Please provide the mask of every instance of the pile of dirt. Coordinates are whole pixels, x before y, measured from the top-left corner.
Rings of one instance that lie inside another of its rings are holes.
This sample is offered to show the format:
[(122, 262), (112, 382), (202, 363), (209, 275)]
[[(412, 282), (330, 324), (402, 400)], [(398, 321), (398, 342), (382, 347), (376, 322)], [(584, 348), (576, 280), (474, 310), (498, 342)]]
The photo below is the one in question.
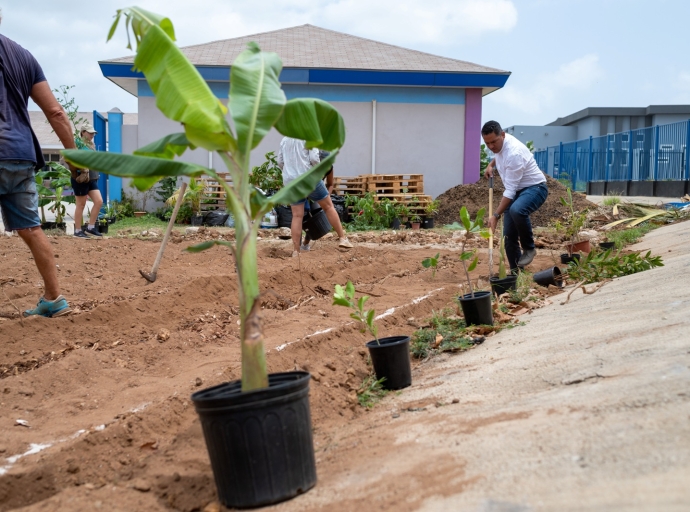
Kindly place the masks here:
[[(441, 203), (435, 222), (440, 226), (459, 221), (459, 212), (462, 206), (466, 206), (472, 217), (482, 207), (488, 211), (489, 201), (488, 177), (483, 177), (475, 184), (459, 185), (448, 190), (438, 197)], [(568, 209), (561, 204), (560, 197), (567, 197), (567, 188), (558, 181), (547, 176), (547, 184), (549, 191), (549, 195), (546, 201), (538, 211), (531, 215), (531, 219), (533, 226), (547, 227), (556, 220), (561, 219), (568, 213)], [(573, 193), (574, 210), (579, 211), (597, 206), (587, 200), (585, 195), (580, 193)], [(500, 202), (504, 189), (500, 176), (495, 176), (494, 181), (494, 211)]]

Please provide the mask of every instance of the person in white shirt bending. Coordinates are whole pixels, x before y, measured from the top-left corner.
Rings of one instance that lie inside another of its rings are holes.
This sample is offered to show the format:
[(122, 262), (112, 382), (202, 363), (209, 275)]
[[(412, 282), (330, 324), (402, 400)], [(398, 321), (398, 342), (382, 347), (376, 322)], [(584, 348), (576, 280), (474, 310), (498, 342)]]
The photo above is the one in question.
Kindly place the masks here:
[[(281, 141), (277, 156), (277, 162), (282, 171), (284, 185), (304, 174), (314, 165), (320, 163), (319, 150), (315, 148), (310, 150), (305, 148), (305, 141), (291, 138), (285, 136)], [(320, 205), (329, 222), (334, 228), (339, 238), (339, 248), (348, 249), (353, 247), (352, 243), (348, 241), (345, 234), (337, 212), (334, 207), (323, 181), (319, 181), (314, 191), (309, 194), (308, 198)], [(304, 207), (307, 197), (291, 205), (292, 216), (291, 231), (293, 246), (293, 258), (299, 255), (302, 236), (302, 226), (304, 215)]]
[(531, 263), (536, 255), (530, 215), (541, 207), (548, 195), (545, 175), (539, 168), (530, 150), (521, 142), (511, 135), (504, 132), (497, 121), (489, 121), (481, 128), (482, 137), (487, 147), (495, 154), (495, 158), (488, 165), (485, 172), (488, 177), (492, 177), (494, 170), (497, 170), (502, 179), (505, 189), (501, 201), (492, 217), (488, 221), (489, 228), (494, 232), (498, 220), (504, 212), (503, 235), (506, 240), (505, 247), (509, 265), (513, 273)]

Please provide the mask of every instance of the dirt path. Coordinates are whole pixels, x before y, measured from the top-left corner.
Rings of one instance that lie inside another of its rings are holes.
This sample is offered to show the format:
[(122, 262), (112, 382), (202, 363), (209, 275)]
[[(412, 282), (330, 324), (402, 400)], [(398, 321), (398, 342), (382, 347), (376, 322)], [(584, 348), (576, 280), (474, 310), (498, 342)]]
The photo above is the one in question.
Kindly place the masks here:
[[(538, 508), (557, 503), (569, 480), (581, 486), (602, 475), (649, 486), (657, 485), (647, 465), (624, 479), (616, 459), (628, 463), (649, 453), (648, 442), (657, 450), (681, 443), (686, 430), (677, 429), (664, 441), (651, 439), (655, 425), (687, 422), (687, 395), (674, 387), (683, 379), (687, 391), (687, 355), (680, 342), (650, 345), (645, 338), (629, 348), (616, 337), (596, 341), (561, 327), (572, 341), (539, 334), (554, 322), (550, 314), (534, 313), (528, 325), (501, 333), (470, 352), (414, 365), (413, 387), (389, 396), (370, 413), (352, 403), (350, 394), (368, 372), (363, 345), (367, 338), (352, 327), (346, 310), (330, 306), (333, 284), (352, 280), (380, 313), (392, 310), (381, 322), (380, 333), (411, 334), (408, 317), (422, 318), (452, 303), (462, 281), (455, 243), (448, 237), (400, 241), (392, 234), (385, 244), (367, 243), (364, 235), (355, 251), (341, 254), (329, 240), (298, 260), (290, 258), (289, 241), (262, 240), (259, 261), (262, 289), (267, 290), (264, 320), (270, 372), (301, 368), (319, 375), (310, 388), (319, 480), (317, 488), (297, 499), (273, 508), (277, 510), (379, 510), (453, 509), (455, 504), (510, 503)], [(201, 430), (188, 396), (197, 389), (240, 377), (235, 274), (227, 250), (219, 248), (192, 256), (179, 250), (192, 242), (182, 239), (169, 247), (156, 282), (148, 285), (137, 269), (150, 267), (159, 245), (151, 241), (120, 239), (87, 241), (54, 238), (64, 293), (80, 311), (58, 319), (31, 318), (20, 324), (3, 294), (0, 302), (0, 510), (99, 510), (213, 510), (216, 493)], [(17, 237), (0, 239), (0, 270), (6, 294), (21, 310), (33, 305), (40, 291), (34, 266)], [(673, 351), (684, 370), (666, 381), (664, 406), (648, 378), (628, 387), (639, 372), (619, 365), (613, 353), (625, 349), (627, 361), (645, 363), (638, 350), (661, 360)], [(440, 250), (443, 264), (433, 281), (419, 262)], [(687, 451), (670, 470), (669, 504), (678, 497), (675, 470), (686, 468)], [(587, 308), (617, 300), (613, 283), (604, 288)], [(617, 425), (629, 438), (610, 436), (605, 420), (609, 410), (616, 412)], [(631, 412), (655, 411), (653, 423), (630, 423)], [(536, 270), (552, 265), (551, 257), (543, 251), (534, 264)], [(611, 381), (620, 395), (602, 396), (600, 388)], [(538, 492), (552, 474), (556, 483), (548, 496)], [(567, 317), (587, 296), (559, 309)], [(605, 432), (609, 450), (598, 454), (600, 432)], [(629, 439), (646, 443), (628, 453)], [(590, 388), (596, 400), (574, 392)], [(591, 489), (605, 494), (605, 481)], [(586, 354), (588, 365), (578, 364), (579, 354)], [(601, 370), (601, 359), (613, 362)]]

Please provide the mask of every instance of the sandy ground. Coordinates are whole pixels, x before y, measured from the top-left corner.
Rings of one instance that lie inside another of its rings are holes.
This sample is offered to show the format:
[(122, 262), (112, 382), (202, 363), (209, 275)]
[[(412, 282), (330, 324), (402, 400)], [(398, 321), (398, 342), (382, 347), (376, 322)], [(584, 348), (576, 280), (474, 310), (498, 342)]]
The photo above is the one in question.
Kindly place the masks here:
[[(319, 482), (311, 492), (270, 510), (620, 510), (686, 510), (690, 503), (690, 345), (687, 338), (689, 292), (681, 285), (690, 264), (690, 224), (684, 223), (653, 231), (640, 245), (662, 255), (668, 266), (610, 282), (593, 295), (575, 294), (567, 306), (552, 296), (553, 304), (530, 314), (525, 325), (501, 332), (470, 351), (413, 363), (413, 386), (386, 398), (369, 412), (349, 401), (350, 389), (367, 375), (365, 336), (354, 330), (344, 309), (331, 306), (332, 285), (352, 280), (379, 312), (395, 309), (380, 322), (383, 335), (411, 334), (410, 317), (421, 318), (451, 304), (462, 282), (456, 244), (448, 238), (417, 243), (361, 243), (350, 253), (339, 253), (332, 241), (322, 242), (298, 260), (290, 258), (289, 242), (267, 240), (260, 243), (259, 268), (266, 299), (263, 316), (270, 372), (301, 368), (321, 376), (310, 385)], [(0, 239), (0, 274), (4, 283), (0, 304), (0, 510), (54, 511), (218, 510), (213, 479), (199, 423), (188, 396), (195, 390), (239, 377), (236, 276), (225, 248), (192, 255), (180, 250), (193, 242), (179, 238), (169, 248), (155, 284), (147, 284), (136, 271), (150, 268), (160, 242), (128, 239), (83, 240), (61, 237), (52, 239), (59, 263), (63, 291), (77, 311), (66, 318), (17, 320), (9, 300), (21, 309), (34, 305), (41, 285), (27, 250), (16, 237)], [(419, 262), (440, 250), (442, 266), (434, 280)], [(533, 265), (534, 271), (553, 265), (549, 252), (543, 250)]]

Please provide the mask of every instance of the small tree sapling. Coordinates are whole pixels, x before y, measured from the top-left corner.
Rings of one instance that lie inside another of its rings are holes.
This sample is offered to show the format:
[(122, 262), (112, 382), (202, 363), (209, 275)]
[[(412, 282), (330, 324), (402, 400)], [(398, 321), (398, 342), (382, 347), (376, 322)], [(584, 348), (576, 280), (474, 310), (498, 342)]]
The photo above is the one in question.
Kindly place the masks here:
[(441, 255), (438, 252), (435, 256), (431, 257), (425, 259), (421, 262), (424, 268), (432, 268), (432, 280), (435, 276), (435, 273), (437, 268), (439, 256)]
[[(474, 293), (469, 273), (476, 268), (478, 261), (478, 257), (475, 249), (471, 251), (465, 251), (466, 244), (473, 236), (477, 234), (483, 238), (489, 239), (490, 235), (489, 231), (483, 227), (483, 220), (485, 213), (485, 209), (481, 208), (477, 213), (474, 222), (471, 218), (465, 206), (460, 209), (460, 219), (465, 231), (461, 239), (461, 253), (460, 257), (466, 277), (472, 298), (474, 298)], [(472, 260), (468, 266), (467, 261)]]
[(360, 323), (360, 331), (363, 333), (367, 331), (374, 336), (377, 344), (380, 344), (377, 335), (378, 329), (374, 322), (375, 318), (375, 309), (364, 310), (364, 305), (370, 296), (363, 296), (355, 301), (355, 288), (352, 282), (348, 281), (345, 287), (335, 284), (335, 291), (333, 301), (333, 305), (337, 305), (347, 307), (354, 311), (349, 316)]

